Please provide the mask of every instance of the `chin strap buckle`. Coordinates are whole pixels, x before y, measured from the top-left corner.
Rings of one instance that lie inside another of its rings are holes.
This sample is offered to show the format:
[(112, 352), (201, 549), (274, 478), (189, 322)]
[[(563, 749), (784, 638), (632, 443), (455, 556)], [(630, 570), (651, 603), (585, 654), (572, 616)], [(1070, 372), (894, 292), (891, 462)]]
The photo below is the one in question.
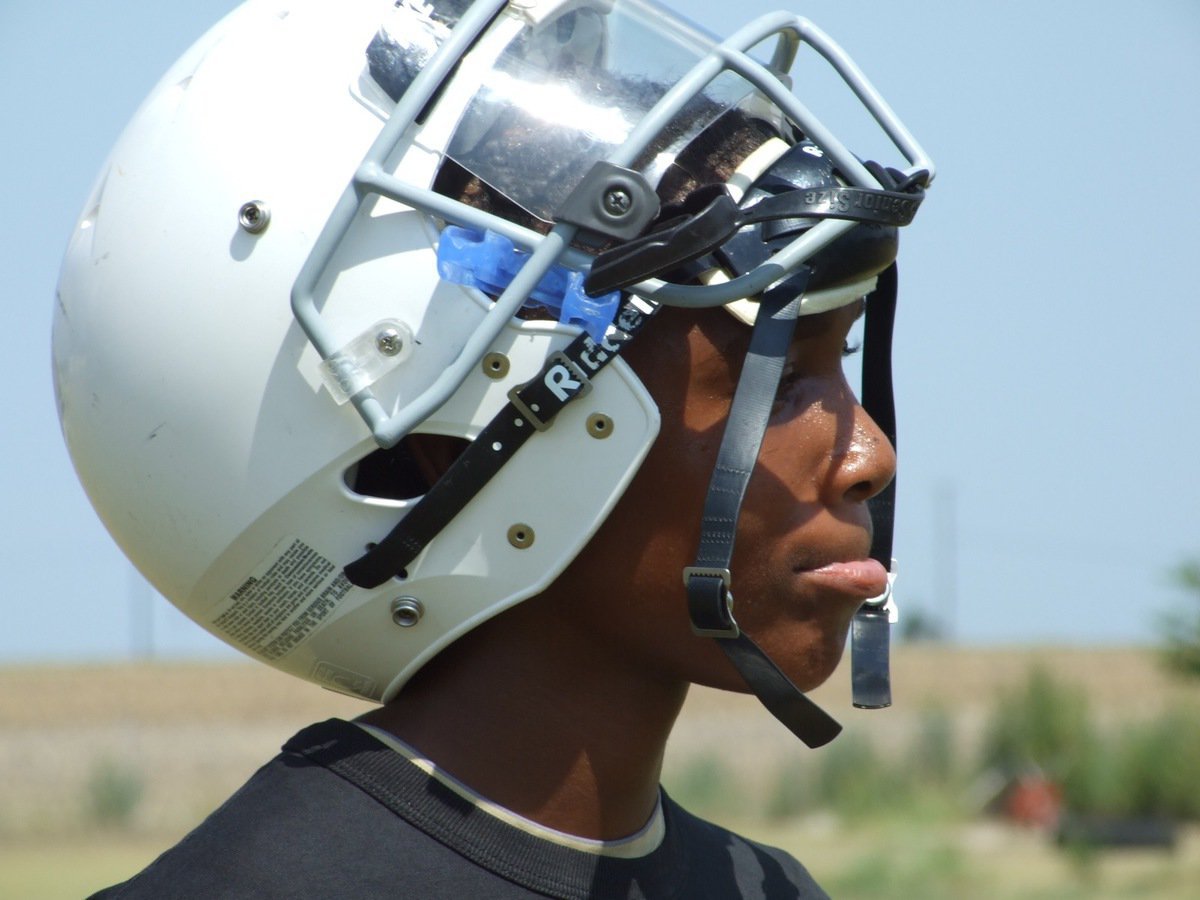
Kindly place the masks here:
[(697, 636), (719, 638), (737, 638), (740, 634), (740, 629), (733, 617), (733, 595), (730, 589), (731, 577), (729, 569), (699, 566), (690, 566), (683, 569), (683, 580), (686, 588), (692, 629)]

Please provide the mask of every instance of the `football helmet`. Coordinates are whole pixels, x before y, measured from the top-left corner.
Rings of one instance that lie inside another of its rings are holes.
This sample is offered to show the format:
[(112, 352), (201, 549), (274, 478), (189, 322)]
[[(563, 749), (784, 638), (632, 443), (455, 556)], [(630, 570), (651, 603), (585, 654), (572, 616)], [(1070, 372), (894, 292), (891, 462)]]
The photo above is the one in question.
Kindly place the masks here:
[[(59, 284), (52, 340), (56, 389), (65, 440), (90, 500), (117, 543), (155, 588), (202, 627), (253, 657), (334, 690), (385, 702), (431, 657), (474, 626), (547, 587), (585, 545), (625, 489), (657, 435), (655, 401), (619, 356), (663, 305), (719, 306), (751, 324), (765, 318), (766, 298), (788, 284), (792, 319), (870, 294), (895, 255), (895, 228), (909, 221), (934, 170), (924, 152), (844, 52), (807, 21), (783, 12), (756, 21), (723, 42), (649, 0), (249, 0), (188, 49), (150, 94), (114, 148), (70, 240)], [(833, 65), (904, 158), (897, 169), (862, 163), (789, 91), (786, 74), (801, 43)], [(695, 175), (688, 151), (736, 117), (765, 135), (726, 180), (665, 198), (663, 184)], [(467, 449), (432, 486), (420, 477), (404, 440), (416, 432), (459, 438)], [(728, 613), (728, 575), (701, 560), (689, 578), (718, 582), (716, 603)], [(703, 633), (736, 634), (729, 616)]]

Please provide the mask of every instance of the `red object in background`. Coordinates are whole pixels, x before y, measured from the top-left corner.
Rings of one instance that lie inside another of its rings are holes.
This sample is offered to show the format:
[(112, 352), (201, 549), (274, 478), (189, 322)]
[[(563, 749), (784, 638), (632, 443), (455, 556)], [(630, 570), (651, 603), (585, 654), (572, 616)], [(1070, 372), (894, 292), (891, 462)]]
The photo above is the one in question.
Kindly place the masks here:
[(1003, 808), (1006, 816), (1016, 822), (1028, 826), (1049, 828), (1057, 825), (1061, 817), (1063, 796), (1061, 786), (1040, 775), (1026, 775), (1018, 778), (1011, 784), (1004, 800)]

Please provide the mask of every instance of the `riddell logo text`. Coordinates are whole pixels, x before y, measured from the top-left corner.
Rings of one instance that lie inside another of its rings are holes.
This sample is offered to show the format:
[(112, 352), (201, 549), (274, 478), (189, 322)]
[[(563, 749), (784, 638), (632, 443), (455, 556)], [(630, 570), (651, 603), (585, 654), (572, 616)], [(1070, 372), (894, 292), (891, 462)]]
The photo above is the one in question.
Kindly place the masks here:
[(573, 377), (573, 373), (565, 365), (557, 364), (548, 369), (543, 380), (546, 386), (560, 402), (567, 402), (569, 398), (579, 393), (583, 386), (583, 382), (577, 380)]
[(584, 370), (565, 354), (560, 351), (549, 356), (542, 380), (543, 384), (560, 403), (564, 404), (590, 390), (590, 381)]

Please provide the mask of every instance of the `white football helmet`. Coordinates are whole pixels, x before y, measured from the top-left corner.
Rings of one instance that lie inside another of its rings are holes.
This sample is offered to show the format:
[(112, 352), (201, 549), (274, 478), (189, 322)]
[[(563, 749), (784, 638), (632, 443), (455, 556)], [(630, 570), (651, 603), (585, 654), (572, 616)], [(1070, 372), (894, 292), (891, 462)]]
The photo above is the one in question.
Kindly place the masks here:
[[(160, 593), (215, 636), (284, 671), (349, 694), (386, 702), (424, 662), (470, 628), (544, 589), (582, 549), (631, 480), (658, 431), (657, 406), (618, 352), (660, 304), (729, 305), (787, 277), (861, 221), (905, 224), (933, 170), (924, 153), (843, 52), (806, 21), (783, 13), (755, 22), (723, 44), (649, 0), (250, 0), (201, 38), (156, 86), (114, 148), (71, 238), (60, 280), (53, 341), (57, 395), (65, 439), (88, 495), (116, 542)], [(664, 231), (655, 189), (685, 148), (731, 110), (767, 124), (778, 136), (745, 161), (722, 194), (735, 200), (799, 141), (828, 171), (808, 189), (805, 223), (746, 271), (675, 284), (664, 277), (713, 249), (748, 221), (734, 202), (719, 215), (685, 210), (685, 223), (717, 223), (705, 231)], [(906, 159), (898, 169), (865, 168), (784, 86), (791, 59), (805, 41), (841, 72)], [(470, 441), (486, 473), (455, 477), (417, 514), (425, 483), (411, 477), (403, 439), (416, 431)], [(801, 314), (846, 303), (870, 291), (877, 269), (806, 293)], [(440, 192), (449, 170), (473, 176), (504, 203), (489, 212)], [(585, 280), (600, 249), (610, 264), (602, 286)], [(744, 301), (730, 310), (752, 322), (755, 308)], [(746, 51), (766, 41), (769, 57), (761, 62)], [(534, 161), (540, 180), (512, 160)]]

